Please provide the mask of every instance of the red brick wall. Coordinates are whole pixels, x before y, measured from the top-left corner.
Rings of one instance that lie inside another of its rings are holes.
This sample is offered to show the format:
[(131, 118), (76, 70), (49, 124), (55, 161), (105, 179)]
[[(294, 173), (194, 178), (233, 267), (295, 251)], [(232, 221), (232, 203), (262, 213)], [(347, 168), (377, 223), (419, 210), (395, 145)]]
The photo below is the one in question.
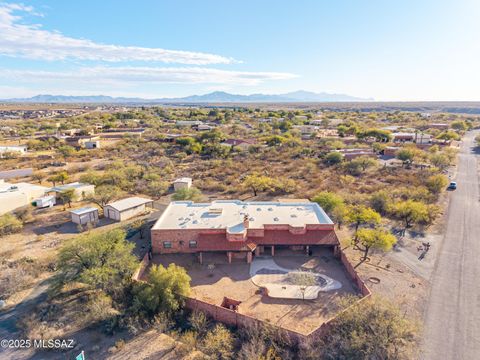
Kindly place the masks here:
[(149, 254), (148, 252), (147, 252), (142, 259), (138, 268), (132, 276), (132, 279), (135, 281), (139, 280), (143, 275), (148, 266), (150, 261)]
[(345, 269), (354, 283), (355, 283), (363, 296), (367, 296), (371, 295), (371, 293), (370, 289), (366, 286), (364, 282), (358, 275), (353, 266), (348, 260), (346, 256), (342, 250), (339, 251), (341, 261), (344, 266)]

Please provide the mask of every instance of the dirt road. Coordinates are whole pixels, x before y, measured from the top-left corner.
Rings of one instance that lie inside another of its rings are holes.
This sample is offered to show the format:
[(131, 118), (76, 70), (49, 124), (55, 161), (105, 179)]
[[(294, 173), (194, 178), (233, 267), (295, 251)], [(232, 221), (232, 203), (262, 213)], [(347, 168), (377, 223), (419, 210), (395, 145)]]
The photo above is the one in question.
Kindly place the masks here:
[(480, 358), (480, 226), (479, 169), (480, 151), (474, 147), (474, 138), (480, 131), (467, 133), (460, 150), (457, 178), (458, 189), (453, 193), (448, 211), (446, 231), (433, 274), (431, 291), (425, 317), (425, 328), (424, 359), (446, 359), (467, 360)]

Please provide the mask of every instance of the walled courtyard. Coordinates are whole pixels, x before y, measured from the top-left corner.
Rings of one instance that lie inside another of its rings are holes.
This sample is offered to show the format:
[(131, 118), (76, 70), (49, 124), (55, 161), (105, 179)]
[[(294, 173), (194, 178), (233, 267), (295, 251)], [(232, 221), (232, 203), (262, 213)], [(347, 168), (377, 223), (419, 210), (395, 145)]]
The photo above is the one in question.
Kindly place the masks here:
[(274, 262), (278, 269), (297, 271), (306, 271), (325, 276), (341, 284), (339, 288), (334, 287), (328, 291), (318, 291), (318, 297), (312, 300), (278, 298), (274, 298), (264, 294), (261, 288), (252, 281), (251, 266), (241, 259), (235, 260), (232, 264), (228, 264), (225, 253), (203, 253), (203, 266), (198, 262), (198, 258), (191, 254), (157, 255), (153, 257), (152, 263), (166, 266), (171, 263), (185, 267), (191, 279), (192, 292), (191, 297), (216, 305), (221, 305), (225, 297), (235, 300), (240, 302), (237, 311), (242, 314), (306, 335), (334, 316), (341, 310), (337, 302), (342, 296), (353, 295), (360, 295), (355, 289), (342, 264), (333, 254), (331, 250), (319, 248), (313, 251), (312, 257), (301, 253), (288, 250), (279, 250), (274, 257), (261, 256), (262, 261)]

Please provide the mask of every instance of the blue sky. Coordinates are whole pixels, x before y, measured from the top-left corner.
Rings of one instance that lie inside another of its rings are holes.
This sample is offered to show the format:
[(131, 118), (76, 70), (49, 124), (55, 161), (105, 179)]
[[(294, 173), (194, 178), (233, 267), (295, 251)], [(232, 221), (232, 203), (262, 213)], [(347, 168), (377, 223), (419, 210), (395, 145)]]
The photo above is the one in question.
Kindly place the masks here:
[(243, 94), (258, 93), (280, 93), (302, 89), (310, 91), (340, 93), (383, 100), (480, 100), (480, 2), (476, 0), (298, 0), (294, 1), (278, 0), (180, 0), (92, 1), (41, 0), (18, 2), (4, 2), (0, 1), (0, 98), (31, 96), (41, 93), (76, 95), (102, 94), (116, 96), (168, 97), (201, 94), (217, 90)]

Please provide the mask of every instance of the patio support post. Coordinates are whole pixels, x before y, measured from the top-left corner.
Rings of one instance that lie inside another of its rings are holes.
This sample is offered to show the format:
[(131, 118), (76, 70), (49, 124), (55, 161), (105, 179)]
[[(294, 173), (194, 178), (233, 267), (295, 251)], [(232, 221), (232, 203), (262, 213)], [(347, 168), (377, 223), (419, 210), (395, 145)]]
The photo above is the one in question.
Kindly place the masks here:
[(275, 249), (273, 245), (271, 247), (271, 255), (273, 258), (275, 251)]
[(203, 253), (201, 252), (199, 252), (199, 260), (200, 264), (203, 264)]

